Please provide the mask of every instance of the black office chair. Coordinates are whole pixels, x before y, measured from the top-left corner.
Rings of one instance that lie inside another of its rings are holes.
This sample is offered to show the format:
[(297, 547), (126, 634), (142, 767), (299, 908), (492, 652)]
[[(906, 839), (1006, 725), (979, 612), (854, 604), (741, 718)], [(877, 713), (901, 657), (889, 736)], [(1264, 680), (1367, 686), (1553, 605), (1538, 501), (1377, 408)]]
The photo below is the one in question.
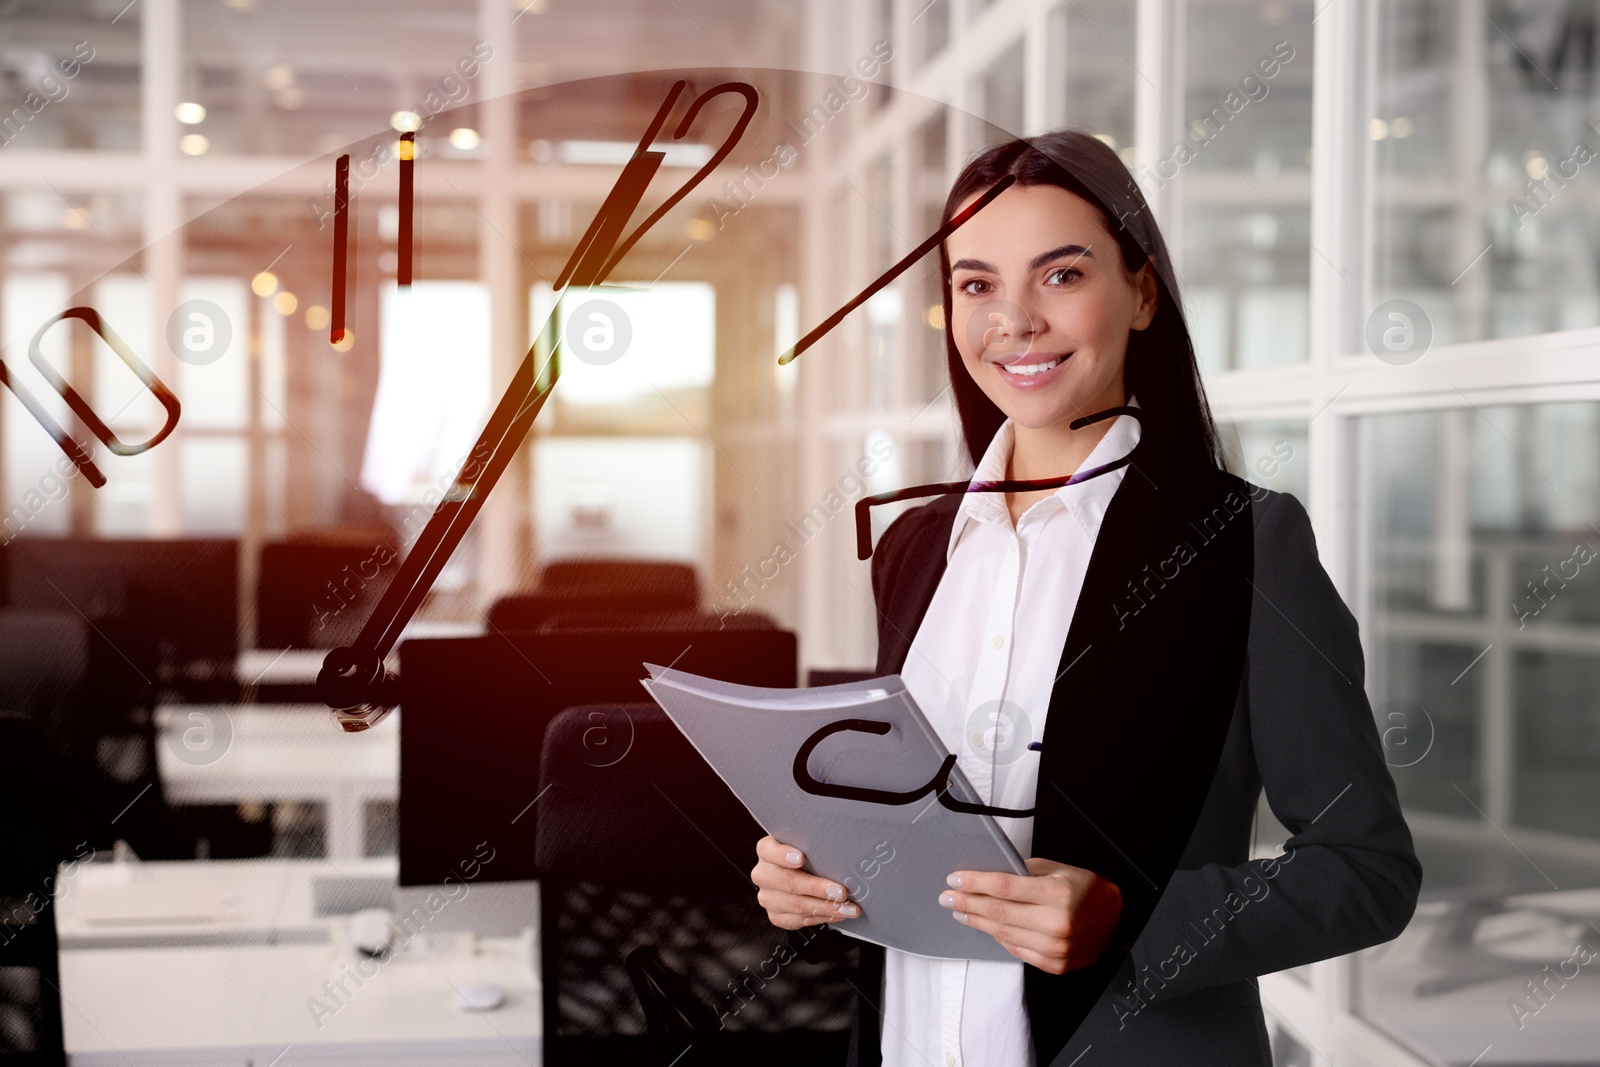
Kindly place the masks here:
[(194, 859), (203, 837), (207, 854), (219, 859), (261, 856), (271, 850), (271, 825), (244, 820), (233, 805), (169, 807), (159, 778), (156, 728), (150, 710), (154, 689), (119, 675), (108, 681), (104, 667), (115, 658), (127, 674), (137, 675), (137, 668), (119, 657), (127, 642), (110, 643), (101, 624), (92, 624), (73, 612), (31, 611), (0, 608), (0, 712), (31, 723), (52, 759), (51, 810), (65, 834), (98, 850), (109, 849), (120, 837), (145, 859)]
[(655, 612), (695, 610), (699, 602), (698, 582), (694, 568), (688, 564), (658, 561), (593, 559), (552, 562), (544, 568), (534, 591), (502, 598), (491, 607), (488, 620), (492, 628), (507, 631), (537, 631), (548, 615), (560, 611), (637, 614)]
[[(776, 1064), (841, 1063), (847, 1050), (854, 992), (849, 982), (854, 953), (823, 959), (823, 940), (770, 926), (748, 877), (762, 829), (654, 703), (583, 705), (568, 709), (551, 723), (543, 745), (536, 860), (541, 871), (541, 956), (547, 1064)], [(603, 723), (607, 743), (597, 746), (594, 731)]]
[(329, 649), (351, 644), (398, 568), (399, 549), (391, 532), (375, 529), (300, 534), (283, 541), (269, 542), (262, 546), (258, 579), (256, 648)]
[(16, 714), (0, 714), (0, 810), (13, 815), (0, 839), (0, 1065), (65, 1067), (66, 1061), (63, 1030), (57, 933), (51, 892), (58, 863), (72, 857), (56, 806), (64, 791), (59, 772), (59, 759), (37, 723)]

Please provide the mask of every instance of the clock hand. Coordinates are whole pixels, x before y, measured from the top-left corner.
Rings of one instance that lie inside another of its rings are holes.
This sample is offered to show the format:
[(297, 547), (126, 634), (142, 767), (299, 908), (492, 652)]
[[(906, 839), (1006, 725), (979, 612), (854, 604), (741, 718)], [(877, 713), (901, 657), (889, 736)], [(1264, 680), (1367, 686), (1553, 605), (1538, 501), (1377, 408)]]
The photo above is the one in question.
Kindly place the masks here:
[[(528, 351), (447, 495), (438, 505), (352, 645), (335, 649), (326, 655), (317, 681), (318, 693), (347, 732), (367, 729), (398, 704), (398, 679), (382, 662), (419, 606), (520, 445), (559, 377), (560, 337), (556, 338), (550, 357), (536, 369), (537, 341)], [(723, 92), (738, 92), (746, 98), (747, 108), (716, 155), (613, 252), (619, 235), (643, 197), (665, 154), (648, 150), (687, 83), (675, 83), (603, 205), (563, 270), (557, 284), (586, 287), (601, 284), (626, 249), (673, 204), (678, 201), (731, 151), (751, 119), (758, 94), (744, 83), (726, 83), (700, 95), (674, 134), (681, 138), (704, 102)], [(561, 321), (559, 302), (540, 332)]]
[(953, 216), (948, 222), (797, 342), (794, 346), (779, 357), (779, 366), (790, 362), (832, 330), (846, 315), (890, 283), (923, 256), (952, 234), (1015, 182), (1015, 175), (1006, 175), (997, 182), (980, 198), (967, 208)]

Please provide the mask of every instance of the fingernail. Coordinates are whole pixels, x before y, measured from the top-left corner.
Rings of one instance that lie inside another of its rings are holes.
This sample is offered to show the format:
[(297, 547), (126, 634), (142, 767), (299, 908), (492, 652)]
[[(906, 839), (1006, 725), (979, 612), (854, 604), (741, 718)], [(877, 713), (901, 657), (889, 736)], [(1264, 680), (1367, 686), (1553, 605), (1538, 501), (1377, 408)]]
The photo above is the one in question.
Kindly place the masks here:
[(940, 895), (939, 900), (940, 905), (945, 908), (950, 909), (954, 908), (955, 904), (955, 897), (953, 893), (945, 892)]
[(953, 911), (952, 914), (956, 921), (966, 924), (968, 921), (968, 913), (961, 911)]
[(963, 880), (960, 874), (952, 873), (947, 878), (947, 885), (952, 888), (959, 889), (963, 887)]
[(840, 906), (838, 910), (838, 914), (844, 917), (856, 917), (860, 915), (859, 907), (851, 902)]
[(792, 866), (799, 866), (802, 862), (803, 858), (801, 853), (797, 850), (790, 849), (786, 854), (785, 859)]
[(835, 885), (828, 885), (825, 890), (825, 894), (828, 900), (837, 902), (844, 900), (846, 895), (842, 887)]

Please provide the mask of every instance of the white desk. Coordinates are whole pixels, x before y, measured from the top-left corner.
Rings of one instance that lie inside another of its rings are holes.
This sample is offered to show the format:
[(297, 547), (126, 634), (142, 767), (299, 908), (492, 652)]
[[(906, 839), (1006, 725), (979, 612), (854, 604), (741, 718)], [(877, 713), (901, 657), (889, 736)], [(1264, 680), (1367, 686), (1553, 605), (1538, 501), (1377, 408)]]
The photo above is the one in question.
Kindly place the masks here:
[[(524, 937), (482, 939), (475, 950), (470, 935), (441, 935), (426, 929), (391, 960), (375, 964), (346, 945), (346, 916), (316, 916), (311, 897), (318, 880), (395, 875), (391, 858), (350, 864), (326, 861), (258, 860), (79, 865), (63, 885), (55, 905), (62, 940), (61, 981), (66, 1042), (72, 1064), (85, 1067), (169, 1064), (296, 1067), (303, 1065), (461, 1064), (522, 1065), (540, 1063), (542, 1024), (536, 946), (537, 910), (531, 908)], [(457, 1006), (455, 986), (494, 981), (507, 991), (505, 1005), (478, 1016)], [(322, 985), (343, 979), (346, 992), (329, 993)]]
[[(433, 956), (409, 949), (386, 962), (367, 961), (345, 945), (341, 926), (334, 926), (336, 937), (327, 944), (66, 950), (61, 954), (61, 983), (66, 1044), (73, 1067), (139, 1067), (180, 1063), (222, 1067), (385, 1064), (525, 1066), (541, 1062), (542, 1004), (531, 931), (524, 939), (484, 939), (476, 956), (463, 936), (455, 949)], [(507, 991), (502, 1007), (480, 1014), (456, 1006), (456, 987), (494, 981)], [(342, 979), (348, 995), (323, 988)]]
[(264, 859), (117, 863), (86, 863), (63, 868), (54, 905), (59, 939), (63, 949), (328, 943), (336, 917), (317, 913), (315, 899), (319, 890), (345, 893), (384, 883), (385, 888), (363, 903), (380, 907), (397, 880), (398, 862), (392, 857), (333, 862), (303, 859)]
[(168, 705), (157, 709), (159, 772), (168, 798), (178, 803), (223, 803), (305, 801), (323, 804), (327, 815), (327, 856), (337, 861), (362, 857), (367, 802), (397, 799), (399, 769), (399, 712), (392, 714), (372, 729), (354, 734), (340, 731), (325, 707), (312, 705)]

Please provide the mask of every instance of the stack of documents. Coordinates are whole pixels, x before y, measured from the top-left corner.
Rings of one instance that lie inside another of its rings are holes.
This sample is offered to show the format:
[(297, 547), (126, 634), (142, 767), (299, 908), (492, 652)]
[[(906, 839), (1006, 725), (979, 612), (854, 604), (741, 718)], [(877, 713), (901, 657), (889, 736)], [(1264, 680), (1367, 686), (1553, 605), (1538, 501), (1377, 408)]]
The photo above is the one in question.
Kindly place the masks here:
[(1024, 862), (992, 816), (955, 811), (940, 802), (942, 794), (956, 801), (981, 802), (898, 676), (806, 689), (773, 689), (733, 684), (646, 664), (652, 677), (641, 683), (769, 834), (805, 852), (807, 870), (844, 885), (861, 908), (861, 917), (837, 921), (833, 928), (862, 940), (931, 958), (1013, 960), (989, 935), (960, 924), (937, 902), (950, 873), (959, 869), (1028, 873)]

